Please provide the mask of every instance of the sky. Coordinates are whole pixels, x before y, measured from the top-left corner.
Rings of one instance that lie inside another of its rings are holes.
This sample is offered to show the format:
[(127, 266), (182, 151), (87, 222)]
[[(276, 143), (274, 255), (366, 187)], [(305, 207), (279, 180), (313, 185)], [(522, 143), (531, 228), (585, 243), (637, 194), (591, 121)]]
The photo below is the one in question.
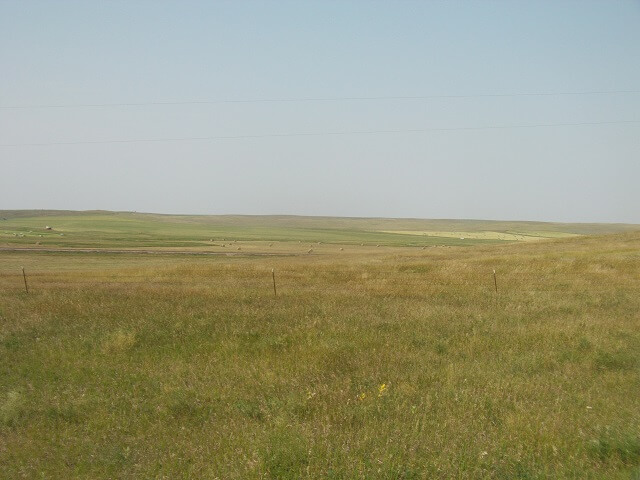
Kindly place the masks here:
[(0, 209), (96, 209), (185, 214), (282, 214), (371, 217), (451, 218), (640, 223), (640, 1), (330, 1), (58, 1), (0, 0)]

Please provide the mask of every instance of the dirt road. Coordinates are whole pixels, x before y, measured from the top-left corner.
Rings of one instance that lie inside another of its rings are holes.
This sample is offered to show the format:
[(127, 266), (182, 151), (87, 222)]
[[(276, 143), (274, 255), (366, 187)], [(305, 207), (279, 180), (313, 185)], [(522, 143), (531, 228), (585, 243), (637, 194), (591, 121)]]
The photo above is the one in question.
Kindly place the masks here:
[(300, 256), (300, 253), (278, 253), (256, 252), (216, 252), (194, 251), (168, 250), (148, 250), (126, 249), (110, 249), (88, 248), (31, 248), (9, 247), (0, 247), (0, 252), (22, 252), (45, 253), (81, 253), (104, 254), (127, 254), (172, 255), (197, 255), (220, 256), (225, 256), (229, 257), (236, 256)]

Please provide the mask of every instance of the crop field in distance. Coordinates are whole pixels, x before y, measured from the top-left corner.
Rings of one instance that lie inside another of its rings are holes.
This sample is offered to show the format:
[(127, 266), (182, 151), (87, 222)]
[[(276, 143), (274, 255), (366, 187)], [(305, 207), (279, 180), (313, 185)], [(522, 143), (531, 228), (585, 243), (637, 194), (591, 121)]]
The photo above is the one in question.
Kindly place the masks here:
[(387, 479), (640, 479), (640, 226), (619, 224), (561, 224), (532, 222), (260, 216), (185, 216), (116, 212), (0, 211), (0, 478)]

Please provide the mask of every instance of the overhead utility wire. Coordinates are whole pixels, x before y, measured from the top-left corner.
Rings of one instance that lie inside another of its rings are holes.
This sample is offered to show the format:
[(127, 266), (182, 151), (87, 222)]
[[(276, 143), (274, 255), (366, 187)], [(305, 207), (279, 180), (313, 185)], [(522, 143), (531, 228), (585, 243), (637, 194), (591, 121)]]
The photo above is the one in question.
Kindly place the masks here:
[(414, 129), (386, 130), (352, 131), (324, 132), (309, 132), (270, 134), (260, 134), (190, 137), (143, 139), (128, 139), (85, 141), (59, 142), (28, 143), (0, 144), (0, 147), (58, 146), (69, 145), (119, 144), (140, 143), (173, 142), (224, 140), (296, 137), (336, 136), (412, 133), (487, 130), (536, 128), (547, 127), (582, 126), (591, 126), (621, 124), (640, 124), (640, 120), (621, 120), (617, 121), (589, 122), (544, 124), (526, 124), (514, 125), (436, 128)]
[(298, 98), (264, 99), (239, 99), (217, 100), (183, 101), (133, 102), (124, 103), (64, 104), (36, 105), (12, 105), (4, 106), (0, 105), (0, 109), (26, 109), (83, 108), (124, 107), (147, 106), (211, 105), (216, 104), (271, 103), (321, 102), (358, 101), (404, 100), (453, 99), (480, 98), (527, 97), (604, 95), (629, 94), (639, 94), (640, 90), (618, 90), (616, 91), (593, 91), (571, 92), (543, 92), (488, 94), (407, 96), (374, 96), (352, 97), (320, 97)]

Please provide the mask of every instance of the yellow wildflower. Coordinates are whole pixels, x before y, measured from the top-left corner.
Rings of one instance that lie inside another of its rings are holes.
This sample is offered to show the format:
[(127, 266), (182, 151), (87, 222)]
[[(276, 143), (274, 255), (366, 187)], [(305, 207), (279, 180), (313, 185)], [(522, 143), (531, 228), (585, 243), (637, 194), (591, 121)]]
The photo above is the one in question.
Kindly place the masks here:
[(380, 385), (379, 390), (378, 397), (380, 397), (386, 392), (387, 388), (388, 388), (386, 383), (384, 383)]

